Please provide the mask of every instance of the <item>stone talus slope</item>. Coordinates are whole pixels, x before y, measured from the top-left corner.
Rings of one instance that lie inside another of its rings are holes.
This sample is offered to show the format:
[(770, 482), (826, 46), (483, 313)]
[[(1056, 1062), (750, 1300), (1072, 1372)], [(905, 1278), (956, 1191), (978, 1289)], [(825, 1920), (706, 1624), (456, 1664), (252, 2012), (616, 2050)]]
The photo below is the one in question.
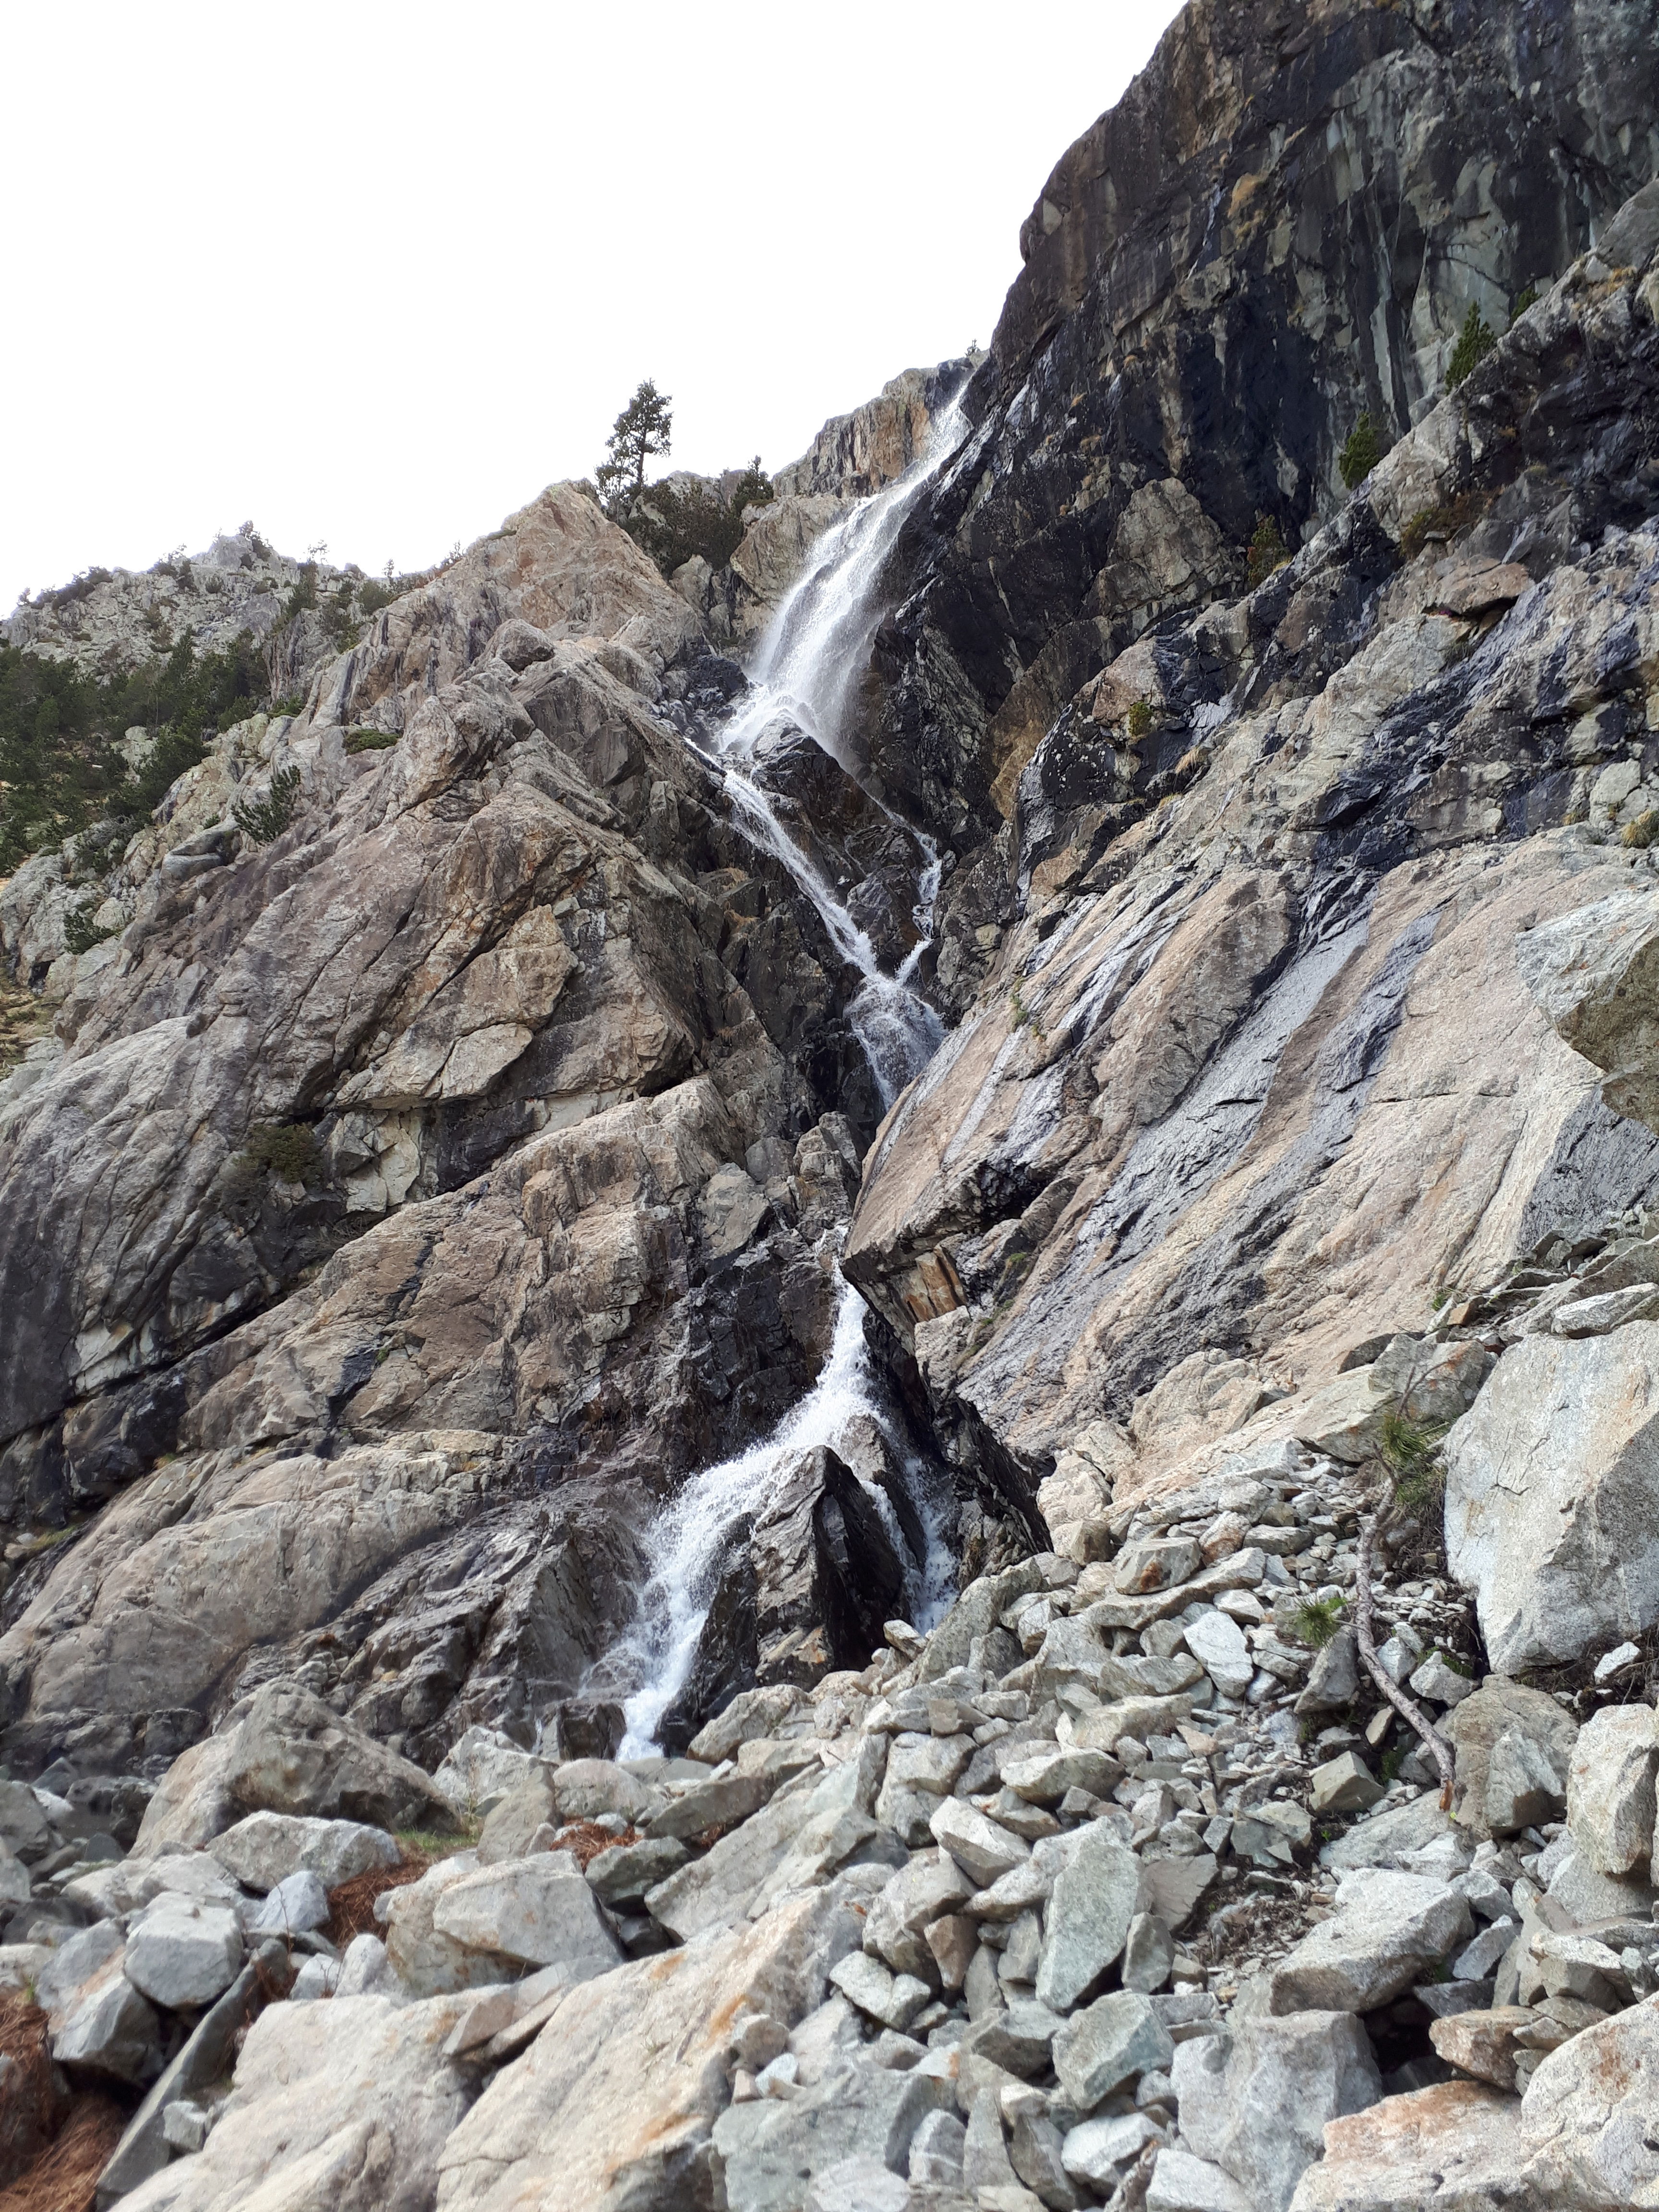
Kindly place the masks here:
[[(1373, 1589), (1384, 1677), (1406, 1685), (1455, 1746), (1458, 1786), (1449, 1814), (1424, 1753), (1382, 1699), (1347, 1627), (1310, 1650), (1310, 1610), (1352, 1595), (1371, 1471), (1289, 1441), (1251, 1446), (1245, 1431), (1231, 1464), (1123, 1516), (1110, 1561), (1042, 1553), (968, 1586), (931, 1635), (896, 1620), (866, 1667), (741, 1694), (675, 1759), (544, 1759), (474, 1726), (429, 1778), (292, 1682), (267, 1685), (154, 1784), (87, 1782), (60, 1761), (33, 1788), (0, 1784), (0, 1990), (29, 1984), (51, 2053), (76, 2086), (115, 2085), (136, 2107), (100, 2191), (139, 2212), (207, 2212), (221, 2205), (608, 2208), (650, 2212), (1053, 2212), (1475, 2205), (1512, 2212), (1597, 2212), (1646, 2201), (1659, 2178), (1647, 2113), (1659, 2058), (1659, 1933), (1652, 1919), (1658, 1726), (1634, 1645), (1570, 1696), (1478, 1673), (1456, 1594), (1395, 1526)], [(1580, 1279), (1509, 1294), (1509, 1325), (1572, 1332)], [(462, 1832), (429, 1863), (388, 1832), (409, 1821)], [(1445, 1402), (1474, 1386), (1442, 1358)]]

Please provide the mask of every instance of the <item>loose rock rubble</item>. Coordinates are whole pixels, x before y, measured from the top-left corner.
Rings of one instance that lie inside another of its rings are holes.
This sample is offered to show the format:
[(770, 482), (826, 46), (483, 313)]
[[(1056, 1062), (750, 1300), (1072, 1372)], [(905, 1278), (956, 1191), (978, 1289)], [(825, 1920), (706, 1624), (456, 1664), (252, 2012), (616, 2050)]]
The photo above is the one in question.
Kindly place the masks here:
[[(1425, 1752), (1356, 1660), (1352, 1615), (1359, 1522), (1387, 1494), (1385, 1464), (1329, 1454), (1257, 1419), (1187, 1486), (1121, 1506), (1050, 1551), (968, 1584), (931, 1633), (897, 1620), (866, 1668), (740, 1693), (674, 1759), (552, 1760), (474, 1727), (430, 1780), (277, 1683), (153, 1786), (106, 1780), (0, 1784), (1, 1987), (33, 1992), (68, 2079), (143, 2094), (100, 2198), (150, 2210), (237, 2202), (270, 2172), (294, 2204), (496, 2206), (526, 2201), (727, 2205), (730, 2212), (1003, 2211), (1393, 2205), (1403, 2165), (1423, 2187), (1503, 2189), (1506, 2206), (1639, 2202), (1659, 2164), (1628, 2124), (1659, 2067), (1659, 1931), (1652, 1920), (1658, 1730), (1641, 1650), (1586, 1654), (1571, 1688), (1474, 1673), (1475, 1622), (1427, 1534), (1394, 1509), (1372, 1595), (1380, 1667), (1438, 1719), (1457, 1760), (1449, 1810)], [(1528, 1335), (1554, 1287), (1646, 1255), (1636, 1224), (1581, 1254), (1540, 1260), (1528, 1302), (1500, 1287), (1351, 1371), (1365, 1389), (1457, 1354), (1466, 1395)], [(451, 1812), (454, 1847), (420, 1869), (388, 1830), (337, 1815), (352, 1791)], [(332, 1898), (380, 1884), (371, 1929), (331, 1941)], [(1290, 1430), (1316, 1431), (1330, 1409), (1290, 1402)]]

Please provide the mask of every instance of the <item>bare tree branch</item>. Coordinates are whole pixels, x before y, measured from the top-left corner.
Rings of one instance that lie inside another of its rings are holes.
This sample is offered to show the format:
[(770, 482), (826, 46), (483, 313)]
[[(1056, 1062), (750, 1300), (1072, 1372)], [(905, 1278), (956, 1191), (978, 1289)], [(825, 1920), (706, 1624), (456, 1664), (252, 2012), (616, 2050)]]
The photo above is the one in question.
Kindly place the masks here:
[(1441, 1809), (1450, 1811), (1455, 1773), (1454, 1752), (1421, 1709), (1391, 1678), (1378, 1658), (1372, 1631), (1371, 1553), (1384, 1516), (1373, 1511), (1361, 1523), (1355, 1578), (1355, 1617), (1356, 1638), (1360, 1655), (1376, 1686), (1390, 1705), (1408, 1723), (1434, 1758), (1442, 1781)]

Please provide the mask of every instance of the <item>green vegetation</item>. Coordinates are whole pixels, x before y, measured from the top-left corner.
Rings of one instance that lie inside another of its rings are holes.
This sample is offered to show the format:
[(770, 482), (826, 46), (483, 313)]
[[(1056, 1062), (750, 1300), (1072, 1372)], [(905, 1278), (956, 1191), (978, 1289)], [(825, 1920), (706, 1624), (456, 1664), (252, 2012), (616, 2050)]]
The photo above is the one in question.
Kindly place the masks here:
[(1127, 732), (1132, 740), (1138, 742), (1149, 734), (1152, 729), (1154, 718), (1153, 709), (1149, 701), (1143, 697), (1134, 702), (1129, 709), (1126, 720)]
[(1420, 1518), (1437, 1509), (1443, 1492), (1444, 1479), (1438, 1465), (1438, 1446), (1449, 1425), (1443, 1423), (1419, 1424), (1396, 1407), (1384, 1415), (1380, 1453), (1393, 1485), (1395, 1498), (1401, 1509)]
[(1277, 520), (1264, 512), (1259, 512), (1256, 529), (1249, 543), (1247, 568), (1249, 587), (1253, 591), (1290, 559), (1290, 555)]
[(1485, 321), (1477, 305), (1471, 303), (1446, 374), (1449, 391), (1459, 387), (1497, 345), (1497, 337)]
[(394, 747), (398, 741), (398, 734), (365, 726), (349, 730), (344, 739), (344, 750), (349, 755)]
[(726, 566), (742, 538), (745, 507), (769, 504), (776, 493), (757, 458), (738, 479), (729, 499), (721, 497), (717, 489), (696, 483), (684, 487), (664, 483), (652, 487), (636, 500), (624, 519), (624, 526), (667, 577), (694, 556), (701, 556), (715, 570)]
[[(267, 686), (257, 642), (246, 632), (224, 648), (198, 657), (189, 638), (129, 674), (101, 677), (22, 648), (0, 646), (0, 876), (10, 872), (26, 857), (107, 817), (135, 824), (147, 816), (173, 780), (203, 757), (205, 733), (228, 727), (261, 708)], [(129, 770), (116, 742), (135, 725), (158, 733), (150, 757), (135, 772)]]
[(1451, 501), (1415, 512), (1406, 525), (1400, 539), (1400, 550), (1404, 561), (1414, 559), (1431, 539), (1449, 539), (1470, 525), (1480, 512), (1481, 502), (1474, 494), (1464, 491)]
[(616, 420), (607, 442), (607, 459), (596, 469), (596, 482), (605, 511), (615, 520), (623, 520), (645, 490), (645, 465), (650, 459), (670, 453), (672, 427), (672, 397), (659, 392), (653, 380), (642, 380), (629, 402)]
[(1623, 847), (1633, 849), (1648, 849), (1659, 839), (1659, 811), (1650, 810), (1625, 827), (1621, 837)]
[(119, 933), (122, 924), (102, 929), (96, 927), (93, 917), (100, 901), (90, 898), (64, 915), (64, 934), (66, 948), (72, 955), (81, 955)]
[(1528, 285), (1516, 295), (1511, 306), (1510, 315), (1511, 325), (1529, 309), (1542, 295), (1540, 286), (1535, 283)]
[(301, 1123), (289, 1125), (259, 1125), (250, 1131), (247, 1145), (237, 1163), (246, 1169), (270, 1173), (281, 1181), (304, 1185), (317, 1184), (325, 1180), (325, 1164), (311, 1126)]
[(232, 811), (238, 828), (252, 843), (264, 844), (275, 841), (293, 822), (301, 805), (301, 773), (296, 765), (277, 768), (272, 774), (264, 799), (234, 802)]
[(1297, 1607), (1291, 1620), (1291, 1631), (1303, 1644), (1311, 1650), (1322, 1649), (1332, 1640), (1340, 1629), (1344, 1601), (1339, 1595), (1322, 1600), (1309, 1600)]
[(1382, 457), (1382, 451), (1371, 416), (1368, 411), (1361, 414), (1339, 458), (1339, 468), (1345, 487), (1351, 491), (1356, 489), (1377, 465)]

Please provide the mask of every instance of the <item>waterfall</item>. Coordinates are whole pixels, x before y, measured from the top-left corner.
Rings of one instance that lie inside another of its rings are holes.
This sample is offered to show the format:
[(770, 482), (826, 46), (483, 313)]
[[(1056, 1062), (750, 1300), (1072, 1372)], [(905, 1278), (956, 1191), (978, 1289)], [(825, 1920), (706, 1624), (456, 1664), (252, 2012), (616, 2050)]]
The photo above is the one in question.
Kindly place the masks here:
[[(819, 538), (805, 570), (769, 622), (753, 657), (749, 694), (717, 734), (711, 764), (722, 776), (735, 821), (755, 845), (783, 866), (818, 914), (837, 953), (865, 978), (847, 1011), (886, 1108), (932, 1056), (943, 1036), (939, 1018), (911, 986), (929, 942), (942, 866), (934, 847), (907, 823), (927, 858), (918, 886), (917, 944), (895, 975), (885, 974), (869, 937), (781, 818), (757, 773), (764, 738), (778, 727), (800, 728), (852, 775), (842, 739), (848, 694), (871, 648), (882, 611), (880, 577), (906, 516), (959, 444), (963, 419), (954, 404), (937, 422), (925, 453), (904, 476), (860, 505)], [(694, 1477), (658, 1517), (644, 1541), (650, 1571), (631, 1629), (605, 1662), (606, 1673), (639, 1685), (623, 1702), (627, 1732), (621, 1756), (643, 1756), (655, 1748), (654, 1733), (689, 1675), (733, 1529), (767, 1500), (783, 1462), (821, 1445), (833, 1448), (855, 1419), (874, 1419), (901, 1457), (905, 1455), (872, 1367), (864, 1337), (862, 1300), (842, 1282), (830, 1351), (816, 1384), (766, 1439)], [(919, 1466), (908, 1476), (927, 1542), (926, 1559), (909, 1564), (905, 1597), (915, 1626), (929, 1626), (948, 1597), (951, 1568), (939, 1500), (930, 1498)], [(902, 1559), (908, 1553), (884, 1493), (872, 1490)]]

